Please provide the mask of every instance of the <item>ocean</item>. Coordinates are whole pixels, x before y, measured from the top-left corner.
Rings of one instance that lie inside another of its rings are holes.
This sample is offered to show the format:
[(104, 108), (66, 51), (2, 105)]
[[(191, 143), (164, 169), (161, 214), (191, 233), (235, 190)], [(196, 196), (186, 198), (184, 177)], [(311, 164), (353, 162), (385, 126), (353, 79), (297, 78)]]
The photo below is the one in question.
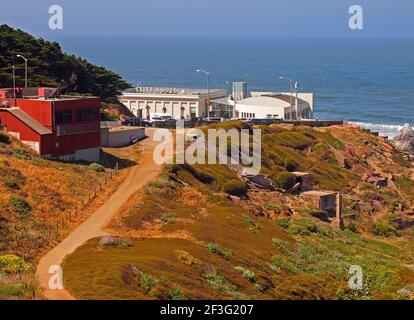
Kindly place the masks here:
[(406, 123), (414, 124), (414, 41), (410, 39), (380, 39), (346, 38), (342, 39), (278, 38), (168, 38), (112, 37), (62, 37), (57, 39), (65, 52), (86, 58), (93, 63), (104, 66), (118, 73), (133, 84), (143, 81), (144, 86), (195, 87), (206, 87), (206, 80), (203, 75), (195, 72), (197, 68), (211, 71), (213, 87), (230, 89), (233, 81), (247, 81), (249, 90), (272, 91), (289, 91), (288, 82), (279, 80), (279, 76), (285, 76), (298, 81), (300, 91), (315, 93), (315, 115), (321, 119), (343, 119), (350, 122), (357, 123), (391, 137)]

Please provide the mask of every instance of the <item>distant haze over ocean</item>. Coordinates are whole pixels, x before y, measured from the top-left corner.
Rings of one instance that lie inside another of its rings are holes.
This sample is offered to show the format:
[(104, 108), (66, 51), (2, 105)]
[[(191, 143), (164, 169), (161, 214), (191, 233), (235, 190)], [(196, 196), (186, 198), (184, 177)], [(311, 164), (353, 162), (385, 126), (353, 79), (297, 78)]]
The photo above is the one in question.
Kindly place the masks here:
[(277, 78), (282, 75), (299, 81), (301, 91), (315, 92), (315, 104), (316, 116), (322, 119), (341, 119), (362, 124), (385, 135), (393, 136), (404, 123), (414, 124), (414, 41), (410, 39), (381, 39), (343, 38), (339, 39), (281, 38), (142, 38), (124, 37), (108, 38), (104, 37), (84, 38), (61, 37), (57, 40), (66, 52), (81, 56), (97, 64), (105, 66), (118, 73), (133, 84), (143, 81), (145, 86), (192, 87), (206, 87), (206, 78), (194, 71), (199, 68), (211, 71), (214, 87), (231, 89), (231, 81), (247, 81), (250, 90), (276, 91), (288, 91), (288, 83)]

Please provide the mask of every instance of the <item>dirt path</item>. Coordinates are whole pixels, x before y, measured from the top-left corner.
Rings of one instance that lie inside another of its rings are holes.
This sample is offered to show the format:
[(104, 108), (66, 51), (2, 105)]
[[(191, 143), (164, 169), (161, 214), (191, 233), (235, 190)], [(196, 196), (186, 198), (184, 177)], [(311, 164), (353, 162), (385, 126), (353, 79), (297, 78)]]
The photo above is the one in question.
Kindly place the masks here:
[(75, 298), (65, 289), (59, 290), (50, 290), (49, 285), (50, 276), (49, 271), (50, 266), (60, 266), (66, 256), (72, 253), (90, 239), (107, 234), (104, 229), (111, 219), (128, 199), (137, 191), (156, 178), (162, 167), (154, 163), (153, 158), (153, 151), (156, 145), (152, 140), (153, 128), (146, 131), (150, 138), (142, 142), (143, 151), (141, 159), (141, 164), (131, 169), (127, 177), (117, 190), (106, 202), (78, 227), (74, 230), (60, 243), (40, 260), (36, 272), (36, 276), (43, 291), (45, 298), (52, 300), (71, 300)]

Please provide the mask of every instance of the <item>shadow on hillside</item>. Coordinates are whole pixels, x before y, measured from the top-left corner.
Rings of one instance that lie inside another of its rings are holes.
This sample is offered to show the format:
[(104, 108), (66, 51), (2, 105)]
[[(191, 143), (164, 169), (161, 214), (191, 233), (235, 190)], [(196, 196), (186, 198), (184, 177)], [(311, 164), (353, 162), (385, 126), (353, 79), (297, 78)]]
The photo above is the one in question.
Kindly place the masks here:
[(137, 165), (137, 162), (131, 160), (116, 156), (112, 154), (108, 153), (103, 150), (101, 150), (101, 162), (106, 168), (110, 168), (115, 169), (118, 165), (118, 169), (123, 169), (131, 167)]

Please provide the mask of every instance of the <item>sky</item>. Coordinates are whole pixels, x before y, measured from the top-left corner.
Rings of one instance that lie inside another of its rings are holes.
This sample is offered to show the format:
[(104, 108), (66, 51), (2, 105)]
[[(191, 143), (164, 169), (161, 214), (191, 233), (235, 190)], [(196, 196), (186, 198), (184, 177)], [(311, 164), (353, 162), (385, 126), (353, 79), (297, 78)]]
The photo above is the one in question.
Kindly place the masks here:
[[(236, 37), (250, 36), (255, 37), (289, 37), (293, 36), (308, 37), (340, 37), (356, 35), (364, 37), (414, 37), (414, 1), (410, 0), (119, 0), (115, 1), (97, 0), (3, 0), (0, 13), (0, 23), (6, 23), (14, 27), (19, 28), (38, 36), (57, 38), (64, 36), (143, 36)], [(351, 16), (348, 12), (350, 6), (355, 4), (363, 7), (363, 30), (351, 30), (348, 26), (348, 21)], [(63, 8), (63, 30), (49, 30), (49, 7), (56, 4)]]

